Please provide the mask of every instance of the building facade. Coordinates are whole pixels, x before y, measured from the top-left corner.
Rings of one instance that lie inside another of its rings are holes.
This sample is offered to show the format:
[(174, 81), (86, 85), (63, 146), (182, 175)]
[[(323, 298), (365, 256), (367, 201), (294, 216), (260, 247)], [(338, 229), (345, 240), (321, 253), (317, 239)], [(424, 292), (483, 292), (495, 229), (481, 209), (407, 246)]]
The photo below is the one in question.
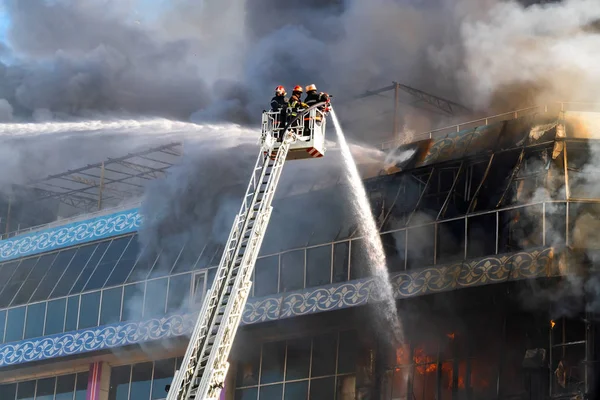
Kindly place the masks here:
[[(337, 209), (325, 210), (329, 218), (307, 221), (299, 234), (285, 224), (285, 215), (328, 198), (346, 196), (342, 185), (279, 200), (255, 268), (252, 290), (231, 357), (230, 371), (223, 394), (223, 399), (410, 399), (571, 398), (594, 392), (595, 336), (593, 274), (596, 240), (595, 137), (600, 134), (594, 113), (537, 108), (428, 135), (406, 146), (389, 146), (400, 162), (389, 166), (383, 174), (365, 181), (386, 253), (389, 273), (404, 337), (401, 343), (389, 342), (388, 327), (376, 317), (381, 298), (370, 270), (368, 254), (355, 222)], [(144, 247), (138, 239), (143, 220), (139, 207), (120, 208), (9, 236), (0, 242), (0, 400), (149, 400), (162, 399), (184, 353), (198, 311), (218, 265), (221, 249), (218, 241), (199, 246), (183, 241), (167, 249)]]

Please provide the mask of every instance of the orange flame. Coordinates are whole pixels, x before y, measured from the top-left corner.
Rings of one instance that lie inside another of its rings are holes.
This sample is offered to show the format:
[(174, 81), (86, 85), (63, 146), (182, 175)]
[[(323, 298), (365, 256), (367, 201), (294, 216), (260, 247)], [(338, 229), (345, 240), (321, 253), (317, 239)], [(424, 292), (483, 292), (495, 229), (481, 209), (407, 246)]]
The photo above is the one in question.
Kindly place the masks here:
[(450, 339), (453, 340), (455, 339), (455, 333), (449, 333), (445, 335)]

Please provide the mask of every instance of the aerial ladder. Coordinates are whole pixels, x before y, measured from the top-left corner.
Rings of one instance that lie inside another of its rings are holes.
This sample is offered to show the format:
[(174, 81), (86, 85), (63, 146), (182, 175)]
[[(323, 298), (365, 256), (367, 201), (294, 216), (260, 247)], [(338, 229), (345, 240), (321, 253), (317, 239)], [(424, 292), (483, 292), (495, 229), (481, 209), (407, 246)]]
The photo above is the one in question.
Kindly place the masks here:
[(286, 160), (291, 160), (322, 157), (326, 150), (324, 137), (328, 105), (324, 101), (302, 111), (293, 119), (286, 124), (281, 112), (263, 111), (260, 142), (261, 146), (240, 210), (236, 216), (212, 285), (205, 298), (183, 360), (168, 391), (167, 400), (217, 400), (223, 388), (229, 366), (228, 359), (250, 290), (253, 270), (272, 212), (272, 202)]

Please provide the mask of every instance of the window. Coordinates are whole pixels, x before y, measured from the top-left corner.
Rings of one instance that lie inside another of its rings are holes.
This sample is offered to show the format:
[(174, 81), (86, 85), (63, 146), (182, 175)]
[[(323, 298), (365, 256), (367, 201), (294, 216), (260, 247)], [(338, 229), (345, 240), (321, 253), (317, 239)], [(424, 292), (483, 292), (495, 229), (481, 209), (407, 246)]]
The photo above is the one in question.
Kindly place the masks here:
[(23, 306), (8, 310), (7, 317), (5, 338), (5, 342), (10, 342), (15, 341), (22, 340), (24, 328), (26, 308), (27, 307)]
[(111, 373), (110, 385), (108, 397), (109, 400), (154, 400), (166, 398), (167, 394), (165, 390), (165, 386), (171, 383), (176, 367), (176, 359), (172, 358), (168, 359), (123, 366), (113, 367)]
[(24, 338), (27, 339), (42, 336), (43, 334), (44, 324), (46, 309), (46, 302), (28, 305), (27, 308), (27, 313)]
[(257, 261), (255, 267), (255, 274), (253, 288), (254, 286), (254, 296), (260, 297), (276, 293), (278, 292), (279, 270), (279, 256), (269, 256), (271, 257), (259, 258)]
[(115, 287), (117, 288), (107, 289), (102, 291), (102, 297), (100, 315), (100, 325), (106, 325), (118, 322), (120, 321), (121, 314), (121, 303), (123, 292), (123, 287)]
[(133, 269), (137, 260), (139, 254), (140, 248), (137, 235), (135, 235), (130, 241), (121, 258), (116, 265), (106, 283), (105, 286), (115, 286), (124, 283), (127, 278)]
[(1, 344), (4, 340), (5, 325), (6, 319), (6, 310), (2, 310), (1, 312), (0, 310), (0, 342)]
[(288, 292), (304, 288), (305, 262), (305, 250), (298, 250), (281, 254), (281, 282), (279, 292)]
[(168, 280), (166, 277), (162, 279), (154, 280), (146, 282), (146, 293), (151, 295), (145, 296), (144, 305), (144, 313), (143, 315), (144, 319), (163, 316), (165, 315), (166, 300)]
[(349, 242), (343, 242), (334, 244), (333, 265), (333, 283), (336, 283), (348, 281), (349, 255)]
[(116, 264), (120, 259), (132, 236), (127, 237), (120, 238), (112, 241), (98, 265), (87, 283), (84, 290), (87, 291), (102, 288), (113, 270)]
[(350, 245), (350, 280), (358, 279), (366, 277), (370, 275), (370, 261), (368, 256), (368, 252), (366, 248), (366, 241), (363, 239), (358, 239), (352, 241)]
[(67, 310), (65, 320), (65, 327), (64, 331), (66, 332), (73, 331), (77, 329), (77, 325), (79, 312), (79, 308), (80, 296), (72, 296), (67, 299)]
[[(191, 284), (191, 274), (185, 274), (170, 277), (169, 282), (167, 302), (167, 313), (185, 312), (189, 303), (190, 290)], [(203, 286), (199, 294), (201, 295), (203, 288)]]
[[(87, 389), (88, 372), (73, 374), (14, 383), (8, 384), (0, 384), (0, 399), (5, 400), (12, 400), (16, 399), (23, 400), (85, 400), (85, 393)], [(80, 395), (83, 391), (83, 397)]]
[(25, 281), (30, 272), (35, 265), (38, 259), (36, 258), (32, 258), (21, 261), (16, 268), (10, 279), (0, 294), (0, 308), (7, 307), (11, 302), (13, 298), (21, 286)]
[[(257, 399), (306, 400), (309, 393), (311, 399), (353, 398), (355, 382), (356, 332), (351, 331), (304, 338), (247, 346), (237, 356), (237, 367), (235, 399)], [(341, 353), (348, 350), (348, 356)]]
[(30, 259), (36, 261), (35, 265), (27, 278), (12, 301), (11, 305), (19, 305), (26, 304), (51, 265), (57, 253), (46, 255), (39, 258)]
[(63, 332), (64, 322), (65, 322), (66, 302), (66, 298), (55, 300), (48, 302), (47, 309), (44, 334), (46, 335), (50, 335)]
[(306, 256), (306, 286), (309, 287), (319, 286), (331, 283), (332, 248), (332, 245), (326, 245), (307, 249)]
[(105, 241), (98, 244), (95, 250), (78, 277), (69, 294), (74, 294), (79, 293), (82, 291), (97, 265), (100, 260), (106, 251), (111, 241)]
[(86, 246), (81, 246), (78, 250), (65, 272), (51, 293), (51, 297), (60, 297), (68, 295), (72, 287), (92, 255), (97, 245), (88, 245)]
[(145, 283), (142, 283), (124, 286), (124, 292), (122, 310), (122, 321), (137, 321), (142, 319), (142, 313), (143, 311)]
[(101, 295), (100, 292), (94, 292), (81, 295), (79, 319), (78, 325), (79, 329), (83, 329), (97, 326), (98, 323), (100, 300)]
[[(203, 271), (198, 273), (194, 274), (193, 301), (193, 306), (201, 306), (207, 291), (207, 271)], [(208, 271), (215, 271), (218, 269), (214, 268)]]
[(69, 265), (75, 254), (78, 249), (70, 249), (68, 250), (60, 251), (54, 262), (45, 275), (30, 299), (30, 302), (46, 300), (50, 295), (53, 289)]

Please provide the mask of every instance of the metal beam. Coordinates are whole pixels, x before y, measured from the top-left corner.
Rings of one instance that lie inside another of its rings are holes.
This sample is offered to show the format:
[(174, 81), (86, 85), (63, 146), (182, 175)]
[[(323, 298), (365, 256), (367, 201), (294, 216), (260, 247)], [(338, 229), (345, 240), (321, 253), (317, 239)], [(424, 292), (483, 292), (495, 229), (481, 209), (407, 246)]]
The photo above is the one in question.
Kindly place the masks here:
[[(355, 99), (360, 99), (377, 95), (393, 90), (395, 91), (395, 98), (397, 98), (397, 91), (400, 89), (421, 101), (426, 103), (432, 106), (448, 115), (457, 115), (472, 112), (468, 108), (456, 102), (442, 98), (443, 97), (436, 96), (415, 88), (394, 81), (393, 84), (379, 89), (364, 92), (364, 93), (356, 97)], [(414, 102), (411, 106), (417, 106)]]
[(466, 214), (470, 214), (473, 210), (476, 204), (476, 201), (478, 197), (480, 191), (483, 185), (486, 180), (492, 165), (494, 157), (494, 153), (490, 157), (488, 164), (480, 182), (475, 192), (467, 210)]

